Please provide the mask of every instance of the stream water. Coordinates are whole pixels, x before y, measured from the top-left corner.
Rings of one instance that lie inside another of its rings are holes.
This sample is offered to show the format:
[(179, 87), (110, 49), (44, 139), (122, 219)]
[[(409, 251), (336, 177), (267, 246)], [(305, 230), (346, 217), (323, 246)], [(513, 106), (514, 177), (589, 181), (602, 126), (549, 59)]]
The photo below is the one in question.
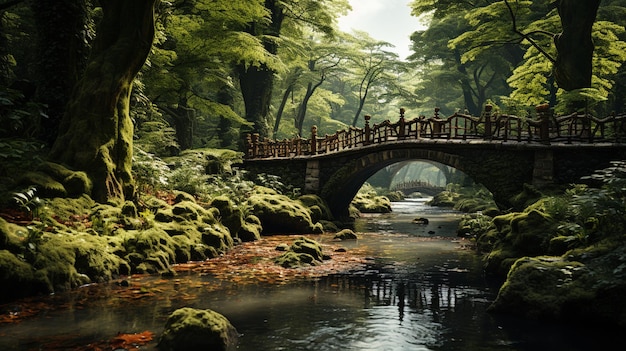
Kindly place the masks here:
[[(480, 259), (454, 235), (461, 214), (453, 211), (426, 206), (423, 199), (393, 203), (393, 214), (365, 216), (357, 222), (360, 240), (344, 243), (347, 250), (361, 250), (367, 254), (366, 264), (355, 270), (314, 279), (302, 279), (283, 285), (269, 284), (241, 285), (220, 281), (214, 289), (203, 289), (207, 280), (216, 278), (200, 274), (187, 276), (183, 287), (179, 279), (153, 278), (155, 286), (166, 286), (157, 297), (138, 291), (136, 300), (119, 297), (113, 287), (102, 286), (96, 289), (111, 289), (109, 294), (92, 294), (88, 288), (63, 300), (63, 306), (16, 323), (0, 324), (0, 350), (83, 350), (94, 341), (105, 339), (119, 332), (134, 333), (150, 330), (158, 337), (168, 316), (173, 310), (184, 306), (212, 309), (226, 316), (240, 333), (239, 349), (248, 351), (281, 350), (473, 350), (600, 350), (605, 345), (614, 345), (610, 349), (623, 349), (624, 343), (620, 335), (603, 330), (578, 330), (571, 326), (525, 321), (510, 317), (495, 315), (485, 312), (498, 290), (483, 278)], [(428, 225), (418, 225), (410, 222), (415, 217), (429, 218)], [(145, 350), (156, 350), (156, 341), (140, 347)]]

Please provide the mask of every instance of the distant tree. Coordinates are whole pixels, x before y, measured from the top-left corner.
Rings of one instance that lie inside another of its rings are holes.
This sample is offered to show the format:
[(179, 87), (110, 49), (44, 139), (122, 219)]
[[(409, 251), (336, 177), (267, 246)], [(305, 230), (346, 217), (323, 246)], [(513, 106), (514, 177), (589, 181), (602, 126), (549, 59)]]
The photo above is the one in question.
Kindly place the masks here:
[(398, 92), (404, 88), (398, 84), (399, 80), (399, 76), (405, 69), (403, 63), (399, 60), (398, 55), (384, 49), (392, 45), (386, 42), (374, 40), (367, 33), (356, 31), (354, 41), (358, 45), (354, 55), (350, 57), (351, 67), (351, 76), (355, 83), (355, 93), (358, 99), (358, 103), (352, 121), (351, 125), (356, 126), (359, 118), (367, 100), (375, 89), (380, 89), (384, 90), (384, 94)]
[[(269, 21), (256, 21), (248, 24), (246, 31), (251, 34), (260, 38), (266, 50), (271, 54), (277, 55), (281, 41), (283, 26), (297, 27), (304, 25), (324, 33), (331, 34), (338, 16), (346, 12), (349, 7), (347, 0), (289, 0), (285, 1), (271, 0), (265, 0), (265, 7), (270, 14)], [(269, 136), (270, 132), (268, 116), (271, 104), (277, 66), (270, 65), (266, 62), (243, 62), (238, 66), (239, 82), (245, 105), (246, 119), (253, 124), (253, 132), (258, 133), (262, 136)]]

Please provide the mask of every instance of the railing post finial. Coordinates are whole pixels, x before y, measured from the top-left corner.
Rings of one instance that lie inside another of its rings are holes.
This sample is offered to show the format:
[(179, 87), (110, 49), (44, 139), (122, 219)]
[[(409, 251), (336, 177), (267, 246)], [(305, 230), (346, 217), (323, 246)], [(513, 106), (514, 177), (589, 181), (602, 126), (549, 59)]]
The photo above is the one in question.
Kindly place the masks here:
[(439, 118), (439, 113), (440, 109), (439, 107), (435, 107), (434, 112), (435, 110), (435, 114), (434, 116), (435, 118)]
[(317, 126), (315, 125), (314, 124), (311, 128), (310, 148), (311, 154), (315, 155), (317, 152)]
[(550, 135), (550, 105), (546, 103), (545, 104), (537, 105), (535, 109), (539, 116), (540, 120), (540, 138), (543, 143), (548, 144), (551, 142), (549, 141)]

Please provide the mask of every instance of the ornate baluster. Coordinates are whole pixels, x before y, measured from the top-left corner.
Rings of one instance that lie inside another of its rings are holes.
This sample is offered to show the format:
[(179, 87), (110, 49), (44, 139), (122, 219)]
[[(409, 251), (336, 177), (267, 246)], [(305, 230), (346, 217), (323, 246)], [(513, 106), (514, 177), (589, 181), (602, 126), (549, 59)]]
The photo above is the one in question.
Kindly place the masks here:
[(311, 146), (310, 144), (311, 154), (313, 155), (317, 154), (317, 126), (313, 125), (311, 128)]
[(364, 130), (365, 136), (364, 145), (369, 145), (371, 142), (371, 128), (369, 124), (371, 117), (370, 115), (365, 115), (364, 117), (365, 121), (365, 125)]
[(405, 110), (404, 108), (400, 108), (400, 117), (398, 123), (398, 138), (403, 140), (406, 134), (405, 132), (406, 124), (404, 114), (405, 114)]

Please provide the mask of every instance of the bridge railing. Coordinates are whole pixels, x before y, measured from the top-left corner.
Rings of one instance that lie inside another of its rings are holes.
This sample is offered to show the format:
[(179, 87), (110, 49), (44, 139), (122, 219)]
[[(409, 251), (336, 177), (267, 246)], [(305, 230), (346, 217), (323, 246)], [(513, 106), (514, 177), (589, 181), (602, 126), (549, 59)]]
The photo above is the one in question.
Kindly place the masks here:
[(248, 134), (246, 140), (246, 158), (284, 158), (332, 153), (369, 145), (408, 140), (444, 139), (465, 140), (471, 139), (551, 144), (556, 142), (567, 143), (626, 142), (626, 115), (612, 115), (602, 119), (586, 114), (574, 114), (563, 116), (553, 116), (546, 104), (537, 107), (538, 119), (494, 113), (491, 106), (487, 105), (481, 116), (477, 117), (465, 114), (456, 113), (448, 117), (440, 117), (438, 107), (432, 117), (421, 116), (409, 120), (405, 120), (405, 110), (400, 108), (400, 118), (395, 124), (388, 120), (370, 126), (371, 116), (365, 115), (365, 124), (363, 128), (354, 127), (321, 137), (317, 135), (317, 127), (312, 127), (310, 139), (299, 138), (276, 140), (261, 138), (256, 134)]

